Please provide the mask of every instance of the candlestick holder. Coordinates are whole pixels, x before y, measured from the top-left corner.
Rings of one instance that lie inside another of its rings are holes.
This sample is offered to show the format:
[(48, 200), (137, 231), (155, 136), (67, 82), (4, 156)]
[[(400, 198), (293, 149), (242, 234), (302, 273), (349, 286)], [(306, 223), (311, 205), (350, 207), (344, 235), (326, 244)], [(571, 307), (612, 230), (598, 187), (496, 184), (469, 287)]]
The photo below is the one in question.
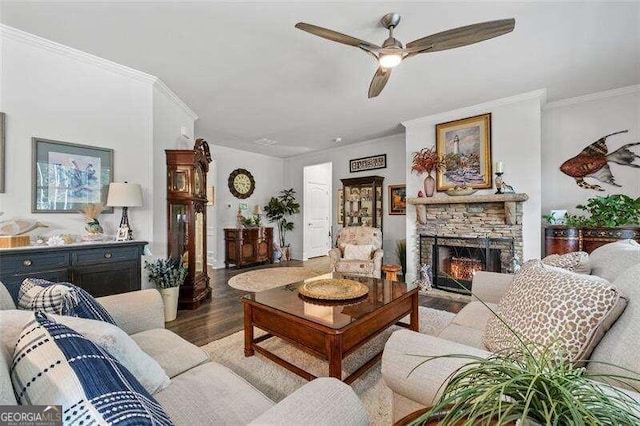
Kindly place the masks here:
[(505, 173), (501, 172), (496, 172), (495, 174), (496, 176), (495, 181), (497, 192), (496, 190), (495, 194), (503, 194), (503, 188), (504, 182), (502, 176)]

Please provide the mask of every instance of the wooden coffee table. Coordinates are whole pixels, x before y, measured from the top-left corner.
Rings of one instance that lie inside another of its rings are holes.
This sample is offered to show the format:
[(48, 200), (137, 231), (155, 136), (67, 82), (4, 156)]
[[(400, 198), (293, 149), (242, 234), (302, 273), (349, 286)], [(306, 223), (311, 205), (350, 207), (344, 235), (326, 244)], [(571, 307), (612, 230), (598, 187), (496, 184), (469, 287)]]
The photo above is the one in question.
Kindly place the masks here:
[[(328, 361), (329, 375), (350, 384), (380, 360), (383, 352), (377, 354), (346, 378), (342, 379), (342, 360), (371, 339), (392, 325), (397, 324), (418, 332), (418, 287), (403, 283), (371, 278), (344, 276), (338, 273), (322, 275), (321, 278), (345, 278), (354, 279), (365, 284), (370, 288), (368, 295), (356, 302), (333, 303), (329, 304), (304, 298), (298, 294), (298, 288), (303, 282), (295, 283), (248, 295), (242, 298), (244, 306), (244, 318), (245, 356), (252, 356), (257, 352), (309, 381), (317, 377), (292, 364), (258, 344), (272, 337), (278, 337), (303, 350)], [(254, 338), (254, 327), (264, 330), (268, 334)], [(410, 324), (397, 323), (405, 315), (410, 315)]]

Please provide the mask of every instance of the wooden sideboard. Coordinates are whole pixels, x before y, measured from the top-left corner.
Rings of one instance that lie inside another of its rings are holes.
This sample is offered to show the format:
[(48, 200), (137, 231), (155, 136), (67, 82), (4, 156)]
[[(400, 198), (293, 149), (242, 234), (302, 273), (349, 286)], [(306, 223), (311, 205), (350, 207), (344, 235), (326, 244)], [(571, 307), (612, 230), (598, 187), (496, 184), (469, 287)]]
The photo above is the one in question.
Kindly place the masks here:
[(239, 269), (249, 264), (268, 261), (273, 262), (273, 227), (256, 227), (254, 228), (245, 228), (241, 229), (235, 228), (224, 228), (225, 248), (225, 267), (228, 268), (230, 264), (235, 264)]
[(579, 228), (556, 225), (549, 226), (544, 229), (545, 239), (545, 256), (553, 254), (564, 254), (569, 252), (582, 251), (590, 253), (597, 248), (605, 244), (619, 240), (628, 239), (633, 239), (640, 243), (640, 227), (635, 226), (615, 228)]
[(129, 241), (124, 242), (88, 243), (60, 246), (32, 246), (0, 250), (0, 280), (8, 289), (12, 297), (16, 300), (20, 285), (25, 278), (40, 278), (56, 282), (63, 281), (70, 282), (84, 289), (95, 297), (99, 297), (141, 289), (141, 258), (146, 241)]

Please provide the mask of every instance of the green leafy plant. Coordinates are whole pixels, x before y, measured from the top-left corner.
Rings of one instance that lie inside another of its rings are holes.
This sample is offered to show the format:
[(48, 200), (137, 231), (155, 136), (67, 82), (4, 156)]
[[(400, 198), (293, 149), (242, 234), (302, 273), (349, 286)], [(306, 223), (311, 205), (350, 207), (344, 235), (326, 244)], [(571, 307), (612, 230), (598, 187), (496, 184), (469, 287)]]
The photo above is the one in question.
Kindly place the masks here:
[(556, 220), (555, 216), (552, 214), (544, 214), (543, 216), (542, 214), (542, 218), (546, 223), (554, 225), (556, 221)]
[(606, 196), (598, 196), (588, 199), (586, 205), (580, 204), (575, 207), (588, 213), (588, 217), (584, 219), (583, 226), (600, 227), (614, 227), (628, 225), (636, 225), (640, 223), (640, 197), (634, 199), (626, 195), (620, 194), (615, 194)]
[(405, 238), (400, 240), (396, 241), (395, 252), (395, 254), (401, 266), (402, 270), (403, 276), (406, 277), (406, 242)]
[(295, 190), (292, 188), (280, 191), (278, 197), (272, 197), (267, 205), (264, 206), (265, 213), (270, 222), (276, 222), (279, 230), (279, 238), (280, 246), (282, 247), (286, 246), (286, 232), (294, 230), (294, 223), (288, 220), (288, 217), (300, 213), (300, 205), (295, 198)]
[(186, 277), (188, 270), (178, 259), (157, 259), (154, 263), (146, 261), (144, 267), (148, 272), (148, 279), (155, 284), (156, 288), (161, 289), (176, 287), (182, 285)]
[(638, 403), (622, 391), (605, 382), (597, 381), (603, 379), (625, 383), (631, 387), (632, 378), (618, 375), (589, 373), (585, 368), (576, 368), (559, 353), (554, 344), (544, 348), (527, 339), (511, 327), (484, 302), (476, 297), (488, 309), (516, 336), (519, 344), (507, 351), (495, 353), (486, 358), (465, 354), (454, 354), (427, 358), (411, 371), (434, 359), (443, 358), (469, 359), (469, 362), (457, 369), (448, 377), (431, 409), (411, 424), (420, 425), (433, 418), (438, 418), (438, 426), (470, 425), (504, 425), (519, 421), (521, 425), (640, 425), (640, 407)]
[(243, 225), (249, 227), (254, 225), (254, 219), (251, 217), (246, 217), (242, 216), (241, 219)]

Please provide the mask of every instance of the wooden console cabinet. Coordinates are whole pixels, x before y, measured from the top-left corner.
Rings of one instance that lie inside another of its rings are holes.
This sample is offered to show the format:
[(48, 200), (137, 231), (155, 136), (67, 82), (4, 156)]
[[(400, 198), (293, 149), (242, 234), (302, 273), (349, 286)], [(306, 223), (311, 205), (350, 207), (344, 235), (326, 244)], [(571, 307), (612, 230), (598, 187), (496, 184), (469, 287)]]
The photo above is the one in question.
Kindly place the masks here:
[(0, 250), (0, 279), (16, 301), (20, 285), (25, 278), (40, 278), (57, 282), (70, 282), (82, 288), (95, 297), (99, 297), (141, 289), (141, 258), (146, 241), (128, 241), (122, 242), (93, 243), (51, 247), (47, 246), (34, 246)]
[(273, 227), (257, 227), (253, 228), (238, 229), (236, 228), (225, 228), (225, 267), (228, 268), (230, 264), (235, 264), (239, 269), (249, 264), (268, 261), (273, 262)]
[(625, 239), (633, 239), (640, 243), (640, 227), (633, 226), (614, 228), (603, 228), (599, 227), (589, 228), (579, 228), (556, 225), (549, 226), (544, 229), (545, 239), (545, 256), (553, 254), (563, 254), (578, 251), (583, 251), (590, 253), (597, 248), (605, 244)]

